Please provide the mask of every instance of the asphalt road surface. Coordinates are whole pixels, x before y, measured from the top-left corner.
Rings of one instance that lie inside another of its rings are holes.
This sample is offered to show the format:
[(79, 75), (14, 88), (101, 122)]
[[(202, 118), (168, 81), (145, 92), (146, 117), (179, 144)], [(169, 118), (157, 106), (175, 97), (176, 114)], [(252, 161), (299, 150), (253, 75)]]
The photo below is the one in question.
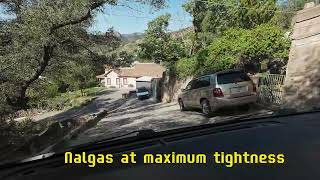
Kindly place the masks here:
[(68, 147), (103, 139), (108, 138), (127, 133), (132, 131), (146, 129), (152, 129), (155, 131), (161, 131), (189, 126), (193, 126), (210, 123), (214, 123), (244, 117), (252, 117), (268, 115), (273, 113), (272, 111), (254, 106), (248, 110), (240, 110), (235, 108), (222, 111), (217, 113), (215, 117), (208, 118), (202, 115), (201, 111), (185, 111), (181, 112), (177, 103), (157, 103), (150, 99), (142, 101), (135, 99), (130, 99), (118, 108), (112, 111), (109, 115), (102, 119), (93, 127), (83, 132), (76, 137), (65, 142), (57, 147), (60, 150)]

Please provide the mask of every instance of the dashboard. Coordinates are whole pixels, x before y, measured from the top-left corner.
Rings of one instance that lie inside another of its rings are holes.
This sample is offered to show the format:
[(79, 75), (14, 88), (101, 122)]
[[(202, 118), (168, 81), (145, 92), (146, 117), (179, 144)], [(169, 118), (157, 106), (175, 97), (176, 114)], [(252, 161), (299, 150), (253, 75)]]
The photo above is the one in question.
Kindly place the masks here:
[[(235, 123), (216, 126), (208, 126), (194, 130), (182, 131), (175, 131), (148, 138), (129, 140), (124, 143), (118, 139), (111, 143), (107, 143), (75, 150), (74, 153), (99, 154), (113, 154), (113, 162), (97, 164), (92, 168), (84, 163), (66, 163), (64, 154), (57, 154), (50, 157), (34, 161), (3, 166), (0, 169), (0, 179), (21, 179), (25, 180), (44, 179), (91, 179), (154, 179), (180, 179), (185, 178), (218, 179), (297, 179), (320, 179), (320, 172), (318, 168), (320, 160), (320, 112), (314, 112), (287, 116), (264, 118), (242, 121)], [(227, 159), (226, 154), (242, 154), (266, 155), (265, 161), (256, 161), (256, 155), (251, 162), (251, 156), (247, 161), (242, 157), (242, 162), (229, 161), (232, 156)], [(130, 154), (135, 153), (135, 160), (129, 163), (123, 162), (123, 154)], [(190, 159), (177, 161), (177, 155), (183, 155)], [(206, 157), (205, 163), (200, 158), (199, 154)], [(222, 161), (221, 156), (224, 156), (224, 163), (217, 163)], [(193, 163), (190, 155), (195, 155)], [(215, 153), (220, 155), (219, 162)], [(281, 154), (283, 158), (276, 158)]]

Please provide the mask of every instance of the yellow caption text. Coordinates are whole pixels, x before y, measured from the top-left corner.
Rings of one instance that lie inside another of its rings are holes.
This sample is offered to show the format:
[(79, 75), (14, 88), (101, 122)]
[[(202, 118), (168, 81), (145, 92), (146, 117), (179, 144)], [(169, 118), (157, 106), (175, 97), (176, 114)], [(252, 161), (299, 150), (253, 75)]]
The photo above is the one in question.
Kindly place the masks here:
[[(209, 157), (205, 154), (184, 154), (172, 152), (168, 154), (142, 154), (143, 164), (205, 164), (211, 161), (214, 163), (224, 165), (229, 168), (233, 167), (237, 164), (285, 164), (285, 154), (262, 154), (250, 153), (246, 152), (240, 153), (236, 152), (232, 153), (219, 152), (215, 152)], [(88, 154), (84, 152), (80, 154), (74, 154), (71, 152), (65, 152), (65, 164), (86, 164), (90, 167), (94, 167), (98, 164), (111, 164), (115, 162), (113, 154)], [(130, 152), (132, 153), (121, 154), (119, 162), (123, 164), (137, 164), (137, 154), (134, 152)]]

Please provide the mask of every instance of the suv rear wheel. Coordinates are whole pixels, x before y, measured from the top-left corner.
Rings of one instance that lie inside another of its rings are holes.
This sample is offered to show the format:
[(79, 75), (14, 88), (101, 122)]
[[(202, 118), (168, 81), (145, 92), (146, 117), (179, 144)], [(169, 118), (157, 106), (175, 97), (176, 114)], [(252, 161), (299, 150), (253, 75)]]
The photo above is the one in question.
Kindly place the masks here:
[(180, 111), (185, 111), (186, 109), (182, 100), (183, 99), (179, 99), (178, 101), (180, 109)]
[(204, 115), (208, 117), (212, 116), (213, 112), (212, 112), (210, 104), (208, 100), (203, 100), (201, 103), (202, 111)]

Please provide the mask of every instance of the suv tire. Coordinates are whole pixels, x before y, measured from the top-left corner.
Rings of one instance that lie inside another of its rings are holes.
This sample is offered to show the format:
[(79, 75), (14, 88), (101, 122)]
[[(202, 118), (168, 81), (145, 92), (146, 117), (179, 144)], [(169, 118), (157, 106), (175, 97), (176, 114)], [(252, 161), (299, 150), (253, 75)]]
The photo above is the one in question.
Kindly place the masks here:
[(186, 109), (182, 100), (183, 99), (179, 99), (178, 101), (180, 109), (180, 111), (185, 111)]
[(250, 104), (247, 104), (240, 106), (240, 110), (247, 112), (250, 111), (251, 107), (251, 105)]
[(203, 100), (201, 103), (202, 113), (207, 117), (211, 117), (213, 114), (210, 104), (208, 100)]

